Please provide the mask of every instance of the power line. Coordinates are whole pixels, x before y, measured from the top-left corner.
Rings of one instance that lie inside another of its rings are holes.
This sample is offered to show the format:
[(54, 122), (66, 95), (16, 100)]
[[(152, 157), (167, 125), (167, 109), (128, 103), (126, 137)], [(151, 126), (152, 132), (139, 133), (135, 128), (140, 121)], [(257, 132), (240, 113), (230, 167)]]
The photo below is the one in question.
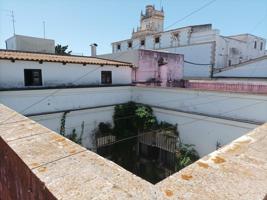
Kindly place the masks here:
[(266, 12), (264, 16), (253, 26), (249, 32), (254, 32), (256, 28), (266, 21), (267, 15), (267, 9)]
[(184, 62), (189, 64), (201, 66), (210, 66), (213, 64), (211, 64), (197, 63), (189, 61), (184, 60)]
[[(152, 130), (152, 131), (141, 134), (140, 134), (133, 136), (127, 137), (120, 140), (118, 140), (112, 143), (105, 145), (106, 146), (113, 145), (117, 143), (123, 142), (128, 140), (133, 139), (137, 137), (143, 136), (143, 135), (155, 132), (157, 130)], [(220, 113), (219, 115), (225, 114), (235, 111), (240, 110), (244, 108), (250, 107), (264, 102), (266, 100), (263, 100), (259, 101), (259, 102), (248, 105), (242, 106), (238, 108), (233, 109), (229, 111)], [(197, 119), (190, 122), (187, 122), (182, 124), (178, 124), (178, 128), (179, 127), (191, 124), (196, 122), (201, 121), (205, 119), (209, 118), (209, 116), (206, 116), (200, 119)], [(124, 117), (127, 118), (129, 118), (129, 116)], [(221, 101), (227, 100), (227, 99), (225, 99)], [(165, 130), (164, 128), (160, 130)], [(44, 133), (48, 132), (46, 131), (44, 132), (42, 132)], [(167, 131), (167, 129), (169, 129), (170, 128), (166, 128)], [(38, 134), (42, 134), (42, 133), (38, 133)], [(81, 126), (76, 126), (79, 127)], [(232, 98), (234, 98), (233, 96)], [(227, 98), (229, 99), (231, 98)], [(207, 101), (206, 103), (208, 103)], [(118, 119), (119, 121), (119, 118)]]
[[(161, 105), (162, 103), (179, 102), (187, 101), (189, 100), (196, 99), (195, 95), (194, 97), (186, 98), (181, 98), (183, 99), (179, 98), (170, 100), (163, 101), (159, 101), (157, 102), (153, 105), (151, 105), (152, 107), (157, 105)], [(48, 118), (44, 118), (37, 120), (33, 120), (37, 122), (48, 120), (55, 119), (59, 118), (57, 117), (49, 117)], [(204, 98), (206, 99), (208, 97), (213, 97), (218, 96), (213, 94), (214, 95), (207, 95), (200, 97), (198, 97), (198, 99), (202, 99)], [(27, 119), (23, 119), (25, 120), (21, 120), (14, 122), (10, 122), (13, 123), (25, 121), (27, 121)], [(136, 104), (146, 105), (148, 104), (138, 103)], [(191, 106), (195, 106), (199, 104), (192, 104), (194, 105), (189, 105)], [(239, 98), (237, 97), (230, 97), (230, 99), (235, 98)], [(58, 111), (61, 113), (65, 112), (67, 111)], [(133, 116), (135, 115), (130, 115)], [(128, 117), (123, 117), (126, 118)], [(198, 96), (197, 94), (196, 96)], [(8, 122), (7, 124), (9, 124)], [(75, 113), (75, 110), (74, 111)]]
[[(238, 108), (230, 110), (230, 111), (219, 113), (218, 115), (226, 114), (231, 112), (240, 110), (244, 108), (250, 107), (255, 105), (263, 103), (263, 101), (262, 101), (248, 105), (242, 106)], [(200, 119), (194, 120), (193, 121), (184, 123), (179, 125), (178, 123), (178, 126), (183, 126), (194, 123), (198, 121), (203, 120), (209, 118), (209, 116), (206, 116)]]
[[(117, 143), (119, 143), (129, 140), (145, 135), (151, 133), (155, 132), (157, 130), (151, 130), (153, 131), (146, 132), (142, 134), (140, 134), (133, 136), (127, 137), (120, 140), (118, 140), (112, 143), (106, 144), (108, 145), (100, 146), (103, 147), (113, 145)], [(236, 109), (234, 109), (230, 111), (224, 112), (224, 114), (227, 113), (239, 110), (245, 108), (243, 107), (248, 107), (253, 106), (257, 104), (262, 103), (262, 101), (260, 102), (254, 103), (249, 105), (243, 106)], [(205, 120), (203, 119), (209, 118), (208, 116), (200, 119), (199, 119), (189, 122), (181, 124), (177, 124), (179, 129), (180, 126), (183, 126), (189, 124), (196, 123), (194, 122)], [(160, 129), (162, 130), (166, 130), (170, 128), (164, 128), (166, 129)], [(223, 114), (222, 112), (221, 114)]]
[(210, 1), (204, 4), (204, 5), (197, 9), (191, 12), (185, 16), (180, 19), (176, 21), (172, 24), (166, 27), (166, 29), (167, 29), (186, 19), (196, 13), (207, 7), (217, 1), (218, 0), (214, 0)]
[[(42, 98), (34, 103), (26, 107), (26, 108), (19, 112), (22, 113), (26, 111), (32, 107), (40, 103), (51, 96), (62, 90), (63, 89), (58, 89), (56, 90), (43, 98)], [(98, 67), (95, 69), (88, 72), (82, 76), (73, 81), (72, 83), (75, 83), (88, 75), (93, 72), (99, 69), (100, 68), (102, 68), (100, 67), (102, 66)], [(0, 123), (2, 124), (6, 121), (12, 118), (12, 116), (9, 117), (5, 120)], [(14, 113), (13, 116), (17, 114), (15, 113)]]
[[(211, 101), (195, 104), (191, 105), (189, 105), (193, 107), (201, 105), (210, 104), (216, 102), (216, 103), (218, 102), (222, 102), (226, 101), (230, 99), (234, 99), (235, 97), (227, 97), (223, 99), (216, 99)], [(113, 120), (115, 121), (125, 119), (133, 118), (137, 116), (135, 115), (128, 115), (130, 116), (120, 117)], [(66, 129), (70, 129), (80, 127), (80, 126), (76, 125), (78, 126), (73, 126), (65, 128)], [(176, 112), (189, 112), (191, 111), (181, 110), (179, 111)], [(87, 126), (93, 124), (95, 124), (95, 122), (91, 122), (93, 123), (86, 123)], [(228, 112), (232, 112), (232, 110), (230, 110), (223, 114), (226, 114)], [(155, 106), (151, 105), (149, 106), (153, 107)], [(222, 113), (217, 114), (220, 115), (224, 113)], [(215, 117), (217, 116), (213, 116), (213, 118)], [(169, 108), (167, 107), (166, 107), (167, 109)], [(39, 120), (41, 121), (42, 121), (44, 120)], [(38, 121), (38, 120), (34, 120), (37, 121)], [(256, 104), (258, 104), (257, 102)], [(196, 113), (195, 115), (197, 115)], [(198, 115), (200, 115), (199, 113)]]
[[(161, 105), (163, 103), (180, 102), (182, 102), (190, 100), (196, 99), (196, 97), (197, 96), (192, 96), (194, 97), (186, 98), (180, 98), (163, 101), (160, 101), (156, 102), (153, 104), (151, 105), (150, 103), (149, 106), (154, 106)], [(190, 105), (188, 106), (194, 107), (200, 105), (208, 104), (208, 103), (224, 101), (231, 99), (241, 99), (238, 97), (229, 97), (221, 100), (214, 100), (206, 102)], [(33, 120), (38, 122), (42, 121), (54, 119), (56, 119), (59, 117), (50, 117), (46, 118), (43, 118), (39, 120)], [(201, 97), (197, 97), (199, 99), (207, 98), (208, 97), (217, 97), (217, 95), (212, 94), (210, 95), (206, 95)], [(14, 122), (7, 123), (5, 124), (10, 124), (20, 122), (27, 121), (27, 119), (25, 119), (23, 120), (16, 121)], [(138, 103), (142, 105), (148, 105), (148, 104), (142, 103)], [(181, 110), (181, 112), (187, 112), (187, 110)], [(64, 111), (58, 111), (61, 112), (66, 112)], [(263, 101), (267, 101), (265, 100), (260, 100)], [(123, 117), (126, 118), (128, 117)], [(168, 108), (167, 106), (166, 108)], [(198, 96), (198, 93), (197, 95)]]

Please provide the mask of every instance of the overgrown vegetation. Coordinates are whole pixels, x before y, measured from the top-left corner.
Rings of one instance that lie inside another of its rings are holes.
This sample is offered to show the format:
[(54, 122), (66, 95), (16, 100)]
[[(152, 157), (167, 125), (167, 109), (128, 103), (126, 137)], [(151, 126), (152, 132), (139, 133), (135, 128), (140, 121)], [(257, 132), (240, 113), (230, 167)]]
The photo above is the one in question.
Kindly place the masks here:
[(190, 144), (184, 144), (180, 142), (179, 149), (179, 153), (176, 157), (176, 166), (178, 171), (191, 164), (200, 158), (197, 152), (194, 148), (194, 145)]
[[(115, 106), (115, 109), (113, 117), (114, 126), (112, 128), (111, 124), (105, 123), (100, 123), (96, 132), (96, 137), (102, 137), (110, 135), (116, 136), (116, 143), (111, 145), (108, 150), (110, 151), (111, 160), (115, 162), (130, 171), (138, 175), (151, 181), (158, 180), (161, 175), (157, 175), (159, 177), (155, 177), (161, 169), (157, 165), (157, 161), (153, 160), (149, 161), (146, 161), (146, 167), (141, 167), (145, 164), (140, 164), (140, 158), (137, 152), (138, 148), (138, 136), (151, 131), (164, 132), (165, 135), (176, 136), (178, 137), (178, 146), (179, 152), (175, 159), (175, 168), (179, 170), (187, 166), (197, 160), (199, 157), (193, 145), (184, 144), (183, 145), (179, 139), (179, 134), (177, 130), (177, 125), (173, 125), (166, 122), (159, 122), (154, 115), (151, 107), (133, 102), (128, 102), (128, 103)], [(151, 170), (154, 169), (154, 172)], [(127, 140), (124, 138), (128, 138)]]

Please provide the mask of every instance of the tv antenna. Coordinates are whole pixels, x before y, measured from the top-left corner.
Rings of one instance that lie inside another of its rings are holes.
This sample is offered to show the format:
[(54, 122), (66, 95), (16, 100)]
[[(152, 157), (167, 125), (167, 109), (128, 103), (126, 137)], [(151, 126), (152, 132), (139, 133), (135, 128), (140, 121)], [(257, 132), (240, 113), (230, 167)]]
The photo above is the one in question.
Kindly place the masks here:
[(11, 15), (7, 15), (11, 17), (12, 24), (13, 30), (13, 35), (15, 35), (15, 20), (14, 11), (13, 10), (5, 9), (0, 9), (1, 10), (9, 13)]
[(15, 11), (11, 10), (11, 15), (13, 28), (13, 33), (15, 36), (15, 21), (14, 12)]
[(43, 36), (45, 40), (46, 36), (46, 33), (45, 30), (46, 32), (45, 27), (45, 21), (43, 21)]

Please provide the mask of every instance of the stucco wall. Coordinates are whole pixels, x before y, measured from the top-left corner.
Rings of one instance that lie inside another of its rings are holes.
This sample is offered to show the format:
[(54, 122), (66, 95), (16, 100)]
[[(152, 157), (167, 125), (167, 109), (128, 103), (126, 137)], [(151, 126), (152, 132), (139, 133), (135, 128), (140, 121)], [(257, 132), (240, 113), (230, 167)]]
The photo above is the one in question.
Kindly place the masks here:
[[(108, 107), (96, 108), (81, 110), (74, 111), (67, 113), (65, 120), (65, 134), (70, 135), (74, 129), (77, 136), (82, 138), (82, 146), (91, 149), (95, 152), (95, 147), (93, 135), (94, 131), (98, 126), (99, 122), (107, 122), (112, 124), (113, 120), (112, 119), (114, 112), (114, 106), (110, 106)], [(63, 115), (63, 111), (59, 113), (50, 114), (44, 115), (30, 116), (31, 119), (60, 134), (61, 120)], [(83, 123), (84, 128), (81, 127)]]
[[(86, 88), (64, 89), (54, 89), (32, 90), (10, 91), (4, 91), (0, 92), (0, 102), (5, 105), (21, 113), (26, 115), (30, 115), (38, 113), (49, 112), (54, 112), (58, 111), (76, 109), (116, 104), (120, 103), (124, 103), (130, 101), (131, 97), (131, 88), (127, 86), (123, 87), (118, 87)], [(25, 112), (24, 109), (30, 106)], [(39, 102), (38, 104), (32, 105), (37, 102)]]
[(7, 49), (12, 50), (27, 51), (36, 52), (51, 53), (55, 53), (55, 41), (50, 39), (39, 38), (26, 36), (20, 35), (14, 35), (14, 36), (6, 40), (7, 48)]
[(201, 157), (202, 157), (216, 150), (217, 141), (222, 147), (235, 139), (243, 135), (249, 131), (257, 127), (257, 125), (246, 123), (237, 122), (229, 120), (218, 119), (218, 118), (207, 117), (179, 112), (162, 109), (157, 108), (153, 108), (154, 113), (159, 121), (165, 121), (172, 124), (178, 124), (178, 129), (180, 137), (183, 143), (187, 144), (191, 144), (195, 145), (195, 148)]
[[(99, 57), (119, 60), (120, 61), (124, 61), (133, 63), (135, 67), (132, 72), (132, 80), (136, 82), (144, 82), (152, 78), (157, 78), (160, 73), (160, 79), (163, 83), (164, 86), (169, 78), (172, 80), (177, 80), (183, 78), (183, 55), (165, 52), (137, 49), (139, 50), (133, 50), (124, 52), (120, 52), (112, 54), (100, 55)], [(166, 62), (166, 64), (160, 67), (160, 70), (158, 66), (158, 61), (162, 56)]]
[[(216, 150), (216, 144), (218, 141), (221, 145), (225, 145), (256, 127), (256, 125), (215, 118), (179, 112), (157, 108), (153, 108), (153, 112), (159, 121), (165, 121), (174, 124), (178, 124), (178, 129), (182, 143), (193, 144), (201, 157), (215, 150)], [(82, 139), (82, 145), (87, 148), (94, 150), (95, 147), (93, 135), (94, 131), (100, 122), (108, 122), (112, 124), (112, 117), (114, 113), (114, 106), (105, 107), (73, 111), (66, 115), (65, 126), (65, 134), (68, 135), (72, 133), (74, 129), (79, 137), (82, 132), (82, 123), (84, 123), (84, 129)], [(33, 116), (29, 118), (58, 133), (60, 132), (61, 121), (63, 112), (59, 113)]]
[[(31, 116), (32, 119), (57, 132), (60, 132), (61, 119), (63, 114), (63, 110), (72, 110), (66, 117), (66, 134), (70, 134), (75, 128), (78, 135), (81, 133), (81, 126), (84, 121), (84, 126), (83, 145), (89, 148), (92, 148), (91, 134), (99, 122), (112, 122), (113, 106), (106, 106), (114, 104), (125, 103), (131, 100), (152, 106), (156, 115), (160, 121), (166, 121), (174, 124), (177, 123), (181, 138), (186, 143), (195, 144), (197, 149), (202, 156), (216, 149), (216, 141), (224, 145), (255, 127), (257, 123), (262, 123), (267, 120), (267, 95), (261, 95), (241, 94), (224, 92), (204, 91), (200, 91), (185, 89), (180, 89), (129, 87), (110, 87), (108, 88), (93, 88), (63, 89), (22, 113), (32, 115), (44, 112), (53, 112), (55, 113)], [(19, 112), (21, 112), (30, 105), (54, 92), (54, 90), (26, 90), (22, 91), (12, 91), (0, 92), (0, 102), (10, 107)]]
[[(163, 49), (170, 52), (184, 55), (184, 60), (187, 61), (200, 64), (212, 64), (213, 62), (213, 49), (214, 43), (212, 42), (208, 42), (210, 43), (204, 43), (192, 45), (183, 46), (179, 47), (174, 47)], [(209, 65), (195, 65), (184, 62), (184, 77), (190, 78), (191, 77), (209, 77), (210, 75), (210, 70), (211, 66)]]
[(43, 64), (39, 64), (39, 62), (27, 61), (17, 61), (13, 62), (6, 60), (0, 60), (0, 88), (19, 88), (24, 87), (24, 69), (42, 69), (42, 76), (43, 86), (73, 85), (87, 85), (94, 84), (98, 85), (101, 84), (101, 71), (112, 71), (112, 84), (131, 84), (131, 73), (132, 69), (129, 67), (125, 67), (105, 66), (101, 67), (100, 65), (88, 65), (84, 66), (81, 64), (69, 64), (63, 65), (62, 63), (48, 62), (43, 62)]
[[(161, 81), (163, 85), (166, 85), (167, 81), (170, 80), (178, 80), (182, 78), (183, 78), (183, 55), (170, 53), (160, 52), (145, 50), (139, 50), (139, 58), (138, 69), (137, 67), (136, 72), (133, 76), (133, 80), (137, 81), (138, 82), (143, 82), (147, 81), (152, 78), (156, 79)], [(164, 65), (159, 66), (158, 61), (163, 58)]]
[(267, 120), (267, 95), (259, 95), (243, 94), (227, 92), (223, 92), (209, 91), (174, 88), (173, 89), (163, 88), (133, 87), (132, 100), (138, 102), (150, 105), (155, 106), (180, 110), (187, 112), (192, 112), (229, 118), (246, 121), (253, 121), (263, 123)]
[(267, 77), (267, 57), (264, 57), (264, 58), (246, 63), (235, 66), (229, 69), (215, 74), (214, 76), (217, 77), (258, 77), (262, 78)]

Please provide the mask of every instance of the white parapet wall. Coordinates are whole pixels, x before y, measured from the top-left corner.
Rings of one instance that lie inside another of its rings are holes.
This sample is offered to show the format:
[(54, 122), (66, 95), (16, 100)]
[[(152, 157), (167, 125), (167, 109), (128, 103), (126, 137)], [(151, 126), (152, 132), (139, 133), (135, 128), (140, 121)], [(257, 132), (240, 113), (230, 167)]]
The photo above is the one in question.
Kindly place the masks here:
[(202, 157), (229, 143), (235, 139), (245, 134), (249, 131), (257, 127), (258, 125), (227, 120), (209, 117), (191, 114), (162, 109), (157, 108), (153, 108), (154, 113), (158, 120), (167, 122), (173, 124), (178, 124), (177, 129), (182, 143), (187, 144), (193, 144), (198, 153)]
[(49, 89), (29, 90), (5, 91), (0, 91), (0, 102), (5, 105), (25, 115), (41, 114), (48, 113), (58, 112), (66, 110), (74, 110), (76, 109), (97, 107), (116, 104), (123, 103), (127, 102), (131, 100), (131, 87), (125, 86), (120, 87), (104, 87), (82, 88)]
[(164, 88), (142, 87), (133, 87), (132, 100), (138, 102), (152, 106), (186, 112), (197, 114), (202, 114), (216, 117), (221, 118), (237, 120), (245, 122), (255, 122), (259, 124), (264, 123), (267, 119), (267, 95), (260, 95), (239, 93), (223, 92), (211, 91), (197, 90), (177, 88)]
[(218, 144), (225, 145), (234, 139), (242, 135), (267, 120), (267, 95), (258, 95), (224, 92), (209, 91), (186, 89), (175, 89), (144, 87), (136, 87), (124, 86), (122, 87), (105, 87), (85, 88), (53, 89), (29, 90), (5, 91), (0, 91), (0, 102), (19, 112), (23, 113), (39, 123), (59, 133), (64, 112), (67, 112), (65, 123), (65, 130), (66, 135), (71, 134), (74, 128), (78, 137), (82, 132), (82, 125), (84, 122), (84, 128), (82, 140), (83, 146), (93, 149), (92, 136), (94, 130), (100, 122), (108, 122), (112, 123), (112, 118), (114, 110), (114, 105), (133, 101), (149, 105), (154, 108), (154, 112), (159, 121), (165, 121), (174, 124), (178, 124), (178, 128), (182, 141), (189, 144), (194, 144), (201, 157), (215, 150)]

